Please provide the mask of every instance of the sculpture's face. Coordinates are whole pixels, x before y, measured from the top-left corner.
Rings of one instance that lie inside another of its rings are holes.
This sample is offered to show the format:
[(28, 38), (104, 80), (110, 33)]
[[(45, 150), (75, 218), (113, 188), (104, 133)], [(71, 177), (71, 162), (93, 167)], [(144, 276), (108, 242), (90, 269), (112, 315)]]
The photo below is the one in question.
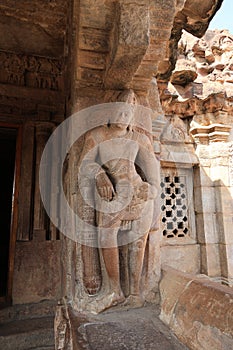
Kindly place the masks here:
[(132, 123), (133, 115), (133, 113), (129, 111), (125, 111), (127, 112), (122, 112), (117, 115), (114, 119), (114, 123), (118, 128), (125, 129)]

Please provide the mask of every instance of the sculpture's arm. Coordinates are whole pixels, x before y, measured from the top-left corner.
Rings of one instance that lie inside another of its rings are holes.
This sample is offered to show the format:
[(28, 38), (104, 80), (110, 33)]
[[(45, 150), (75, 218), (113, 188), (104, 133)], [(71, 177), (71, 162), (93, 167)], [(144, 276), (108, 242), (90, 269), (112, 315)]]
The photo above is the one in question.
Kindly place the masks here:
[[(157, 197), (160, 186), (160, 164), (156, 157), (155, 157), (152, 145), (148, 137), (144, 137), (142, 141), (144, 141), (139, 143), (139, 148), (138, 153), (136, 159), (136, 163), (141, 169), (145, 176), (146, 181), (140, 190), (140, 192), (144, 192), (144, 196), (144, 197), (148, 197), (143, 200), (150, 199), (154, 199)], [(139, 194), (140, 198), (143, 194), (143, 193)]]
[(86, 135), (84, 148), (82, 154), (80, 158), (80, 167), (79, 174), (80, 182), (81, 186), (86, 186), (86, 187), (90, 186), (95, 185), (97, 189), (99, 194), (103, 199), (108, 200), (112, 200), (115, 193), (114, 188), (109, 178), (104, 170), (101, 166), (98, 161), (99, 157), (99, 149), (98, 144), (95, 140), (95, 136), (90, 133)]
[(79, 160), (79, 180), (80, 184), (84, 185), (86, 182), (87, 184), (91, 181), (94, 181), (96, 175), (101, 168), (97, 161), (98, 153), (98, 145), (95, 141), (94, 137), (91, 134), (91, 132), (88, 132), (85, 136), (83, 149)]

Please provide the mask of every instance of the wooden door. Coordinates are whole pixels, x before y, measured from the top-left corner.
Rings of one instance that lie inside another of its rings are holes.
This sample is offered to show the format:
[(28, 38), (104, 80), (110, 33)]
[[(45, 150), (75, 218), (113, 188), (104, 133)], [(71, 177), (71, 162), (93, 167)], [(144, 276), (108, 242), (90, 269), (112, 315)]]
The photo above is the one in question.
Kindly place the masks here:
[(0, 124), (0, 275), (0, 302), (9, 302), (11, 301), (14, 260), (15, 245), (16, 239), (17, 213), (17, 200), (18, 190), (19, 168), (20, 146), (21, 142), (20, 137), (21, 132), (19, 127), (15, 125), (4, 125)]

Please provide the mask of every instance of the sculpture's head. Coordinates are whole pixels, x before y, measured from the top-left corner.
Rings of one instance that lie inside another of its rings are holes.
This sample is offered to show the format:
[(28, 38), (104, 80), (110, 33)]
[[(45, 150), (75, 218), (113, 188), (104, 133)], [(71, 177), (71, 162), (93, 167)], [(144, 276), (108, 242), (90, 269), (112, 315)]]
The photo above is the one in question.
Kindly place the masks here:
[(116, 115), (116, 117), (114, 121), (114, 125), (119, 128), (124, 129), (128, 128), (133, 122), (133, 115), (132, 111), (123, 111), (125, 112), (120, 112), (120, 113)]
[(115, 127), (115, 128), (124, 130), (132, 126), (134, 122), (134, 120), (135, 106), (127, 103), (122, 104), (122, 102), (120, 105), (116, 104), (116, 108), (108, 120), (108, 126)]

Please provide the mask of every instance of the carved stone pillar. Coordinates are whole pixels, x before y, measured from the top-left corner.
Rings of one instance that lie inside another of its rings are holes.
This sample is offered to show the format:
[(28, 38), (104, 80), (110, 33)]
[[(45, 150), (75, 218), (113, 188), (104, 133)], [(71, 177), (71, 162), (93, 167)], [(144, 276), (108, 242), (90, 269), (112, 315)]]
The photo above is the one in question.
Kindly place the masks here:
[(229, 143), (228, 139), (231, 128), (229, 125), (216, 124), (212, 124), (207, 126), (196, 126), (189, 130), (197, 145), (196, 153), (200, 162), (200, 169), (196, 169), (196, 189), (195, 193), (196, 207), (196, 217), (198, 237), (201, 247), (201, 254), (202, 272), (210, 276), (221, 276), (227, 278), (232, 278), (233, 274), (232, 253), (233, 246), (232, 231), (232, 220), (233, 208), (231, 190), (229, 165), (230, 165)]
[[(35, 178), (34, 207), (33, 230), (33, 239), (36, 240), (43, 241), (49, 238), (49, 220), (45, 211), (40, 197), (39, 182), (39, 170), (41, 157), (45, 146), (48, 139), (54, 127), (54, 123), (49, 123), (41, 123), (36, 126), (36, 135), (35, 168)], [(51, 174), (47, 174), (48, 184), (48, 190), (51, 184)]]

